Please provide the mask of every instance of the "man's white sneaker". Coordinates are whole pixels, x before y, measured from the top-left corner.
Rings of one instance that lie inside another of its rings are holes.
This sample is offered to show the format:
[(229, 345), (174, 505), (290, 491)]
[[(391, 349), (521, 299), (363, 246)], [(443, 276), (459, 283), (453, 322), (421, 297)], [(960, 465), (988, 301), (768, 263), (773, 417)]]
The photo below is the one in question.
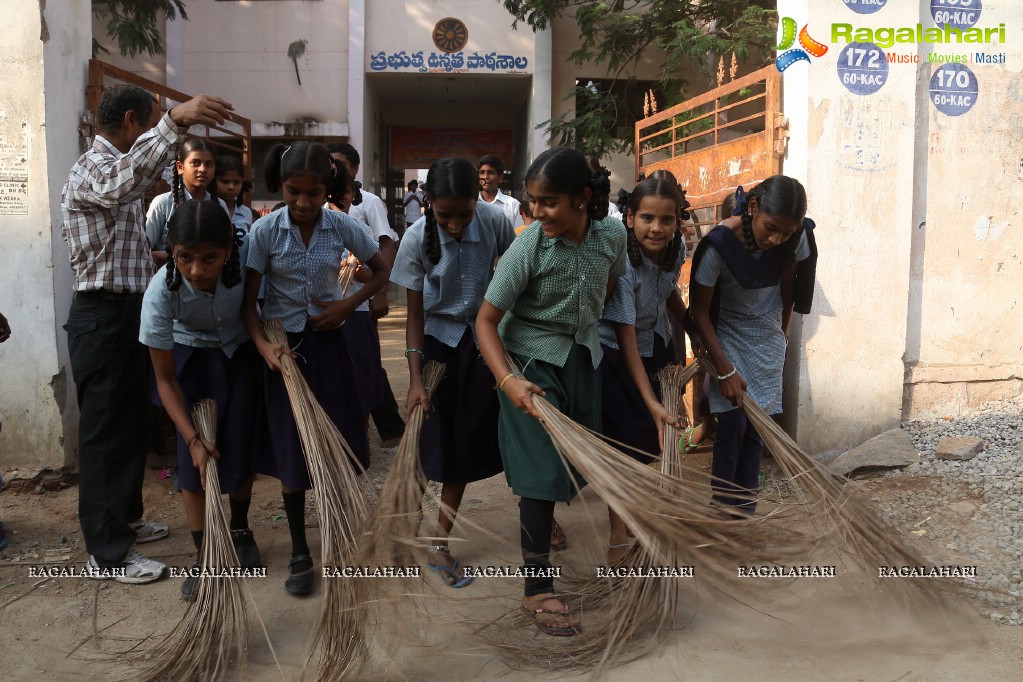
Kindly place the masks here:
[(162, 539), (168, 536), (169, 532), (169, 528), (167, 524), (147, 520), (143, 518), (129, 524), (136, 533), (136, 543), (139, 544), (150, 542)]
[(86, 566), (87, 577), (98, 579), (113, 579), (117, 582), (128, 584), (142, 584), (156, 581), (162, 577), (166, 569), (165, 565), (142, 555), (135, 550), (131, 550), (122, 562), (120, 566), (111, 568), (100, 567), (94, 556), (90, 556)]

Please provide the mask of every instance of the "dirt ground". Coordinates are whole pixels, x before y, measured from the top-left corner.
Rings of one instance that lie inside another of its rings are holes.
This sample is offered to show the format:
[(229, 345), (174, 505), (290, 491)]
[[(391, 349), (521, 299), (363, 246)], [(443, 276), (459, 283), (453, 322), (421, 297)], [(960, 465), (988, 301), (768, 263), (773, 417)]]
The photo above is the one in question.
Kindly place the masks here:
[[(797, 580), (775, 588), (739, 586), (730, 596), (693, 588), (684, 594), (685, 626), (668, 634), (660, 648), (605, 675), (608, 680), (846, 680), (851, 681), (1018, 680), (1023, 662), (1023, 630), (990, 621), (971, 606), (949, 626), (938, 627), (931, 614), (909, 612), (881, 598), (872, 600), (838, 580)], [(87, 558), (77, 521), (77, 488), (53, 492), (0, 493), (0, 518), (8, 528), (12, 543), (0, 555), (0, 679), (58, 680), (132, 677), (138, 673), (141, 659), (178, 621), (186, 606), (179, 598), (179, 577), (137, 587), (77, 578), (30, 578), (30, 566), (61, 564), (81, 566)], [(494, 619), (517, 607), (519, 579), (480, 578), (468, 588), (427, 601), (423, 626), (432, 646), (401, 645), (382, 633), (371, 638), (369, 663), (351, 679), (529, 680), (562, 678), (566, 675), (519, 668), (474, 637), (472, 624)], [(307, 655), (306, 640), (317, 611), (317, 594), (299, 599), (283, 591), (290, 546), (276, 480), (258, 480), (249, 519), (268, 567), (268, 577), (248, 579), (260, 614), (265, 621), (285, 679), (299, 679)], [(515, 565), (516, 505), (502, 476), (469, 486), (463, 506), (464, 516), (496, 533), (494, 538), (468, 533), (470, 541), (458, 544), (457, 555), (469, 565)], [(144, 492), (147, 516), (170, 523), (170, 538), (140, 547), (142, 552), (171, 566), (189, 567), (194, 556), (179, 497), (157, 471), (171, 462), (155, 460), (147, 472)], [(607, 523), (604, 508), (589, 490), (572, 506), (558, 508), (557, 514), (573, 545), (556, 560), (583, 572), (598, 564)], [(404, 359), (404, 309), (397, 307), (381, 327), (385, 363), (400, 404), (408, 387)], [(242, 679), (282, 679), (265, 642), (253, 634)], [(381, 481), (392, 455), (382, 451), (374, 430), (372, 479)], [(871, 483), (868, 492), (884, 501), (897, 500), (903, 490)], [(319, 543), (314, 513), (309, 512), (310, 544), (316, 557)]]

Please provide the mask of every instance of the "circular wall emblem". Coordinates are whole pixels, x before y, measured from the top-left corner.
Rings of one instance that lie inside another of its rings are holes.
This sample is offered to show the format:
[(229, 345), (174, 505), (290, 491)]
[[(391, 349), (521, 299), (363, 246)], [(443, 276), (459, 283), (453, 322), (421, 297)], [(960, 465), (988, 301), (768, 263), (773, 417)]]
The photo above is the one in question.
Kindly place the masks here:
[(440, 20), (435, 26), (433, 33), (433, 39), (436, 46), (441, 50), (448, 53), (458, 52), (463, 49), (467, 42), (468, 38), (468, 31), (464, 23), (457, 19), (448, 17)]

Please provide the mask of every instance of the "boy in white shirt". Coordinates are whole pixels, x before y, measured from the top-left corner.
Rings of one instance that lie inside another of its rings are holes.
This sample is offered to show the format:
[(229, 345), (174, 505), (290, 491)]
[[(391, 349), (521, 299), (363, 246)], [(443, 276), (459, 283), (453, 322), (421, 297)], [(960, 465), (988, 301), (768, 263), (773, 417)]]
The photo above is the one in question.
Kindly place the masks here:
[(513, 225), (518, 224), (520, 202), (512, 197), (503, 193), (499, 188), (504, 172), (504, 165), (500, 158), (492, 154), (482, 156), (478, 164), (480, 185), (481, 189), (479, 199), (501, 209)]

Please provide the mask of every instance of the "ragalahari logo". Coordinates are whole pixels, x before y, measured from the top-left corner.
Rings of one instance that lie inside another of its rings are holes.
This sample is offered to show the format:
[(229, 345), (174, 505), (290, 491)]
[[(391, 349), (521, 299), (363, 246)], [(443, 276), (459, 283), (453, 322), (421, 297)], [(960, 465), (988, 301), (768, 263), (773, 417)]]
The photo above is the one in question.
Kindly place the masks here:
[(820, 58), (829, 51), (827, 46), (813, 39), (808, 32), (808, 25), (804, 25), (798, 35), (799, 44), (801, 48), (790, 49), (796, 41), (796, 21), (790, 17), (783, 17), (781, 22), (782, 38), (777, 47), (778, 51), (783, 51), (776, 59), (776, 67), (779, 72), (783, 72), (790, 66), (799, 61), (811, 62), (810, 56)]

